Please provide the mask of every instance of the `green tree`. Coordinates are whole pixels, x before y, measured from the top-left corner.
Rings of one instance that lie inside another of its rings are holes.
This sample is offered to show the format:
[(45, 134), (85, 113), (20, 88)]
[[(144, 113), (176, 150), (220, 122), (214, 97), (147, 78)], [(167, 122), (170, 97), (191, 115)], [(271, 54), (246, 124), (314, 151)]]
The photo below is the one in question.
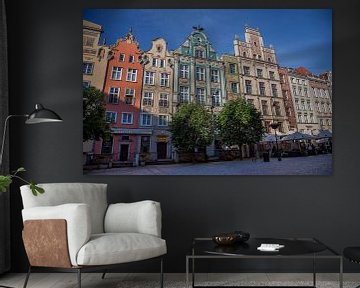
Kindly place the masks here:
[(100, 138), (107, 139), (110, 137), (110, 131), (109, 126), (105, 118), (105, 104), (106, 106), (105, 99), (106, 95), (99, 90), (93, 87), (83, 88), (83, 141), (92, 140), (99, 140)]
[(210, 144), (212, 140), (212, 129), (211, 116), (205, 108), (201, 105), (193, 103), (181, 105), (178, 111), (174, 114), (171, 122), (169, 126), (170, 130), (172, 134), (172, 141), (175, 147), (182, 149), (187, 152), (194, 152), (197, 148), (201, 148), (206, 146)]
[(243, 144), (249, 144), (256, 143), (260, 141), (264, 132), (264, 128), (261, 119), (261, 113), (251, 104), (247, 103), (245, 99), (241, 98), (227, 102), (217, 118), (217, 127), (220, 137), (225, 145), (238, 145), (240, 149)]

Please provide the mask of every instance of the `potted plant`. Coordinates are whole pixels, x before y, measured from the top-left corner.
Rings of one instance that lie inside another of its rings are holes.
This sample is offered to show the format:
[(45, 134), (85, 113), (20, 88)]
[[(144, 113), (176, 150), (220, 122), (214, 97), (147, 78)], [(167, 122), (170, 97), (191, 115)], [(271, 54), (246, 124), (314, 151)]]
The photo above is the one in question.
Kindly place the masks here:
[(14, 178), (20, 180), (25, 183), (29, 185), (33, 195), (36, 196), (45, 192), (43, 188), (38, 186), (37, 185), (36, 183), (32, 181), (28, 181), (18, 175), (18, 173), (25, 172), (25, 168), (21, 167), (7, 175), (0, 175), (0, 192), (6, 192), (8, 188), (13, 181)]

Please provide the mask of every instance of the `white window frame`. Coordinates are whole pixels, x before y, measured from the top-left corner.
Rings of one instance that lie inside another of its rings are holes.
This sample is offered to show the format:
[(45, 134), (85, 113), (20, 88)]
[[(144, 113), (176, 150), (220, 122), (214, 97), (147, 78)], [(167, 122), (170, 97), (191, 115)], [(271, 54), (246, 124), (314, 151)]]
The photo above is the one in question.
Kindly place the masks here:
[(189, 78), (189, 65), (187, 64), (180, 64), (180, 78), (187, 79)]
[[(126, 88), (125, 91), (124, 100), (125, 104), (129, 105), (133, 105), (134, 104), (135, 94), (135, 89), (133, 88)], [(127, 99), (129, 98), (132, 97), (132, 99), (131, 103), (127, 103)]]
[[(117, 104), (119, 103), (119, 99), (120, 91), (121, 90), (120, 87), (109, 87), (108, 99), (108, 103), (111, 104)], [(116, 99), (116, 101), (110, 101), (110, 99)]]
[(137, 80), (137, 71), (138, 73), (137, 69), (129, 68), (128, 69), (127, 74), (126, 81), (132, 82), (136, 82)]
[(159, 67), (162, 68), (164, 68), (166, 65), (166, 60), (164, 59), (160, 59)]
[(189, 103), (190, 101), (190, 93), (189, 93), (190, 91), (189, 86), (180, 86), (179, 89), (180, 98), (179, 101), (181, 103)]
[(217, 69), (211, 69), (211, 82), (215, 83), (219, 83), (219, 70)]
[(153, 106), (154, 92), (146, 91), (145, 91), (143, 96), (142, 103), (143, 106)]
[(220, 89), (216, 88), (212, 89), (211, 88), (212, 104), (213, 106), (217, 107), (221, 106), (221, 93)]
[[(152, 114), (146, 113), (141, 113), (141, 126), (152, 126)], [(147, 121), (144, 121), (145, 120)]]
[(147, 71), (145, 71), (144, 79), (144, 83), (148, 85), (154, 85), (155, 83), (155, 72)]
[(120, 53), (119, 57), (119, 61), (121, 62), (125, 62), (125, 59), (126, 57), (124, 53)]
[(239, 93), (239, 83), (235, 82), (232, 82), (230, 83), (231, 87), (231, 92), (234, 93)]
[[(129, 124), (129, 125), (133, 124), (133, 113), (129, 112), (122, 112), (121, 115), (121, 123), (124, 124)], [(126, 119), (124, 118), (125, 116), (126, 118)], [(130, 121), (130, 122), (128, 121), (129, 119)], [(130, 119), (129, 117), (130, 115)]]
[(169, 116), (168, 115), (160, 114), (157, 116), (159, 117), (158, 120), (158, 126), (164, 127), (168, 126), (169, 118)]
[(169, 102), (168, 104), (169, 99), (168, 101), (169, 98), (167, 93), (160, 93), (159, 98), (159, 107), (160, 107), (168, 108)]
[(113, 80), (121, 80), (122, 76), (122, 67), (114, 66), (112, 67), (111, 78)]
[(129, 63), (134, 63), (135, 61), (135, 56), (133, 55), (129, 55)]
[[(250, 80), (245, 80), (245, 94), (252, 94), (252, 81)], [(247, 83), (250, 83), (250, 85), (247, 85)]]
[[(117, 112), (113, 111), (106, 111), (105, 118), (106, 122), (109, 123), (116, 123), (117, 117)], [(111, 115), (110, 117), (110, 121), (108, 121), (108, 117), (109, 113)], [(112, 120), (114, 121), (111, 121)]]
[(93, 73), (94, 67), (94, 63), (90, 62), (83, 62), (83, 74), (88, 75), (92, 75)]
[(197, 87), (199, 88), (196, 88), (196, 101), (200, 104), (204, 105), (206, 104), (206, 100), (205, 93), (206, 95), (205, 88), (201, 87)]
[[(259, 82), (259, 95), (264, 96), (266, 96), (266, 89), (265, 82), (261, 82), (263, 81)], [(262, 86), (263, 84), (263, 88)], [(262, 92), (263, 90), (263, 94)]]
[(205, 81), (205, 68), (200, 66), (196, 66), (196, 70), (195, 68), (196, 74), (196, 80), (199, 81)]
[(160, 73), (160, 86), (165, 87), (169, 87), (169, 74), (167, 73)]
[(152, 67), (157, 67), (158, 65), (158, 58), (153, 58), (152, 61)]

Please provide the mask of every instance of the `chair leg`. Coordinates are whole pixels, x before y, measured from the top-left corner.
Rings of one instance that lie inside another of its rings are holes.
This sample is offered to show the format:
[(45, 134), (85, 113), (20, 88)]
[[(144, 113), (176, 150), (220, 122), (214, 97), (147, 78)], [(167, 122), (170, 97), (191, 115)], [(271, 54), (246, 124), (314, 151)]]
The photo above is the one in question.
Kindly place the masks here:
[(164, 282), (163, 267), (163, 257), (161, 257), (160, 264), (160, 287), (163, 288), (164, 286), (163, 282)]
[(28, 287), (27, 286), (28, 281), (31, 273), (31, 265), (30, 265), (27, 273), (23, 287), (24, 288)]
[(77, 274), (78, 288), (81, 288), (81, 269), (77, 269)]
[(101, 278), (104, 279), (107, 272), (107, 270), (104, 270), (104, 271)]

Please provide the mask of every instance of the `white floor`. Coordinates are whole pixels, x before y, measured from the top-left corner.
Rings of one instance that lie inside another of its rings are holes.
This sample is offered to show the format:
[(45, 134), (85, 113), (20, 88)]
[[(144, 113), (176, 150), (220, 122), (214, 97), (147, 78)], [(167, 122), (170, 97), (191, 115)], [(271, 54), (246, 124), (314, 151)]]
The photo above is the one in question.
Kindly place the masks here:
[[(246, 284), (253, 285), (280, 284), (289, 285), (290, 282), (295, 285), (303, 284), (312, 285), (312, 274), (302, 273), (298, 274), (288, 273), (244, 273), (234, 274), (224, 273), (220, 274), (216, 273), (207, 274), (197, 274), (196, 283), (199, 284), (210, 285), (214, 283), (217, 285), (235, 284), (242, 285)], [(101, 278), (101, 273), (82, 273), (82, 288), (89, 288), (102, 287), (106, 288), (137, 287), (158, 287), (159, 279), (159, 274), (148, 273), (144, 274), (136, 273), (108, 273), (103, 281)], [(27, 288), (77, 288), (76, 273), (32, 273)], [(22, 288), (24, 283), (25, 275), (21, 273), (15, 274), (10, 273), (0, 276), (0, 285), (8, 286), (16, 288)], [(338, 274), (332, 273), (319, 273), (317, 276), (318, 287), (338, 287)], [(180, 273), (176, 274), (170, 273), (165, 275), (165, 288), (180, 287), (185, 287), (185, 274)], [(360, 284), (360, 273), (346, 273), (344, 276), (344, 288), (356, 286)]]

